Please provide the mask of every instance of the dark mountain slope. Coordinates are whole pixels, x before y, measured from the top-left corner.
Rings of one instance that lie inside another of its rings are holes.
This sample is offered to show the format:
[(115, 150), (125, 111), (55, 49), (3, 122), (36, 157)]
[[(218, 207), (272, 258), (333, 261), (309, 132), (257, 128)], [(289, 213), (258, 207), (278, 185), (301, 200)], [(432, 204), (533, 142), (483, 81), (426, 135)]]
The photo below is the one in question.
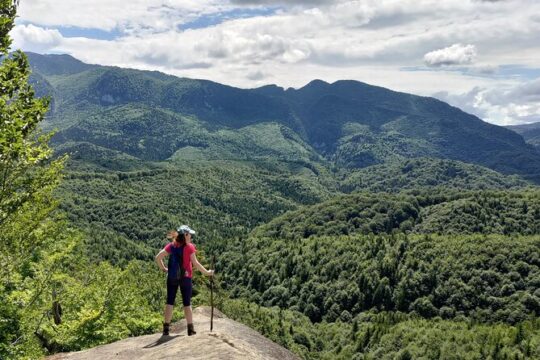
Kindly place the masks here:
[(521, 135), (526, 141), (528, 143), (540, 149), (540, 122), (535, 122), (537, 123), (525, 124), (523, 125), (507, 126), (507, 128)]
[(333, 84), (328, 84), (321, 81), (315, 81), (298, 90), (289, 90), (285, 93), (291, 96), (296, 105), (312, 144), (325, 153), (333, 154), (337, 161), (353, 167), (361, 167), (383, 162), (393, 158), (423, 156), (427, 155), (447, 158), (480, 164), (505, 173), (516, 172), (516, 160), (520, 160), (523, 168), (519, 170), (532, 174), (539, 174), (538, 160), (540, 156), (536, 151), (527, 146), (522, 138), (501, 127), (484, 122), (474, 116), (433, 98), (422, 97), (396, 92), (354, 81), (339, 81)]
[(106, 107), (103, 111), (90, 114), (74, 124), (58, 132), (52, 142), (58, 146), (70, 142), (83, 142), (122, 152), (143, 160), (160, 161), (171, 158), (180, 159), (225, 159), (236, 160), (259, 159), (299, 160), (306, 161), (320, 159), (319, 155), (293, 131), (281, 124), (273, 122), (258, 123), (236, 129), (220, 129), (199, 120), (191, 115), (185, 115), (155, 106), (151, 107), (140, 102), (129, 102), (119, 105)]
[[(154, 72), (150, 72), (110, 67), (100, 67), (98, 72), (89, 72), (89, 81), (81, 82), (81, 86), (66, 98), (67, 105), (75, 105), (86, 101), (90, 104), (103, 107), (123, 105), (130, 103), (140, 103), (150, 106), (157, 106), (180, 113), (195, 116), (215, 126), (224, 126), (236, 128), (268, 121), (279, 121), (286, 124), (290, 112), (288, 108), (282, 101), (263, 96), (251, 91), (231, 87), (209, 81), (180, 78), (163, 75), (159, 76)], [(70, 78), (65, 78), (66, 83), (71, 83)], [(64, 82), (57, 85), (65, 85)]]

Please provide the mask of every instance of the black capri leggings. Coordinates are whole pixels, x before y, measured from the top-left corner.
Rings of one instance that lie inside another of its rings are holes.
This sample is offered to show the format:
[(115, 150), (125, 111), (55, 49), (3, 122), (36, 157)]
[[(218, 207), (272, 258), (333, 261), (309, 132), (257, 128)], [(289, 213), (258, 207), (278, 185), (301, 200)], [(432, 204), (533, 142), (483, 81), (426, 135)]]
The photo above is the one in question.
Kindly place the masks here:
[(182, 296), (183, 306), (191, 306), (192, 288), (192, 278), (185, 277), (180, 280), (172, 279), (167, 278), (167, 305), (175, 305), (175, 301), (177, 293), (179, 286)]

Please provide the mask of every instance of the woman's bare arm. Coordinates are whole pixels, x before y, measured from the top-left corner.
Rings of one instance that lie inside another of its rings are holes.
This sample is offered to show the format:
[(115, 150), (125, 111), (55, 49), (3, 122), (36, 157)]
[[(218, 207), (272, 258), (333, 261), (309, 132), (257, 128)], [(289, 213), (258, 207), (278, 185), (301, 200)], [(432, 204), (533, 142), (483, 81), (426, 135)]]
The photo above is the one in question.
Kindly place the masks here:
[(192, 264), (204, 274), (208, 276), (212, 276), (214, 274), (214, 270), (208, 270), (203, 266), (200, 264), (196, 257), (195, 253), (192, 253), (190, 257)]
[(168, 272), (168, 270), (165, 266), (163, 262), (164, 257), (168, 255), (167, 251), (164, 250), (166, 249), (163, 249), (156, 255), (155, 260), (159, 268), (164, 272)]

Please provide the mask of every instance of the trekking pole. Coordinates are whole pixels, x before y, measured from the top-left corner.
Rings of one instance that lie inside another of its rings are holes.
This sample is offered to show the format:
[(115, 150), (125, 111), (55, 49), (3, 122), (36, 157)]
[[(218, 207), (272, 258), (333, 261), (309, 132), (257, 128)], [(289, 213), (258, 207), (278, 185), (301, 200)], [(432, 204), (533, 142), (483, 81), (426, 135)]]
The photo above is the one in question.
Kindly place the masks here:
[(213, 317), (214, 311), (213, 292), (214, 285), (215, 267), (215, 255), (213, 255), (212, 260), (212, 267), (214, 271), (214, 273), (210, 280), (211, 290), (211, 300), (210, 298), (211, 304), (211, 317), (210, 328), (210, 332), (212, 332), (213, 328)]

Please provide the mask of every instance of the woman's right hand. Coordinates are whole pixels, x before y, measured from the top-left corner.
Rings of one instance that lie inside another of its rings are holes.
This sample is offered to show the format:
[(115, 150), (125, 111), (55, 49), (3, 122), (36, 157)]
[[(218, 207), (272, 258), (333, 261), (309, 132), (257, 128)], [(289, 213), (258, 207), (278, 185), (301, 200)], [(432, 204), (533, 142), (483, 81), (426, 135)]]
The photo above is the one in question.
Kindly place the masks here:
[(215, 270), (208, 270), (207, 274), (205, 275), (209, 276), (213, 276), (215, 272)]

